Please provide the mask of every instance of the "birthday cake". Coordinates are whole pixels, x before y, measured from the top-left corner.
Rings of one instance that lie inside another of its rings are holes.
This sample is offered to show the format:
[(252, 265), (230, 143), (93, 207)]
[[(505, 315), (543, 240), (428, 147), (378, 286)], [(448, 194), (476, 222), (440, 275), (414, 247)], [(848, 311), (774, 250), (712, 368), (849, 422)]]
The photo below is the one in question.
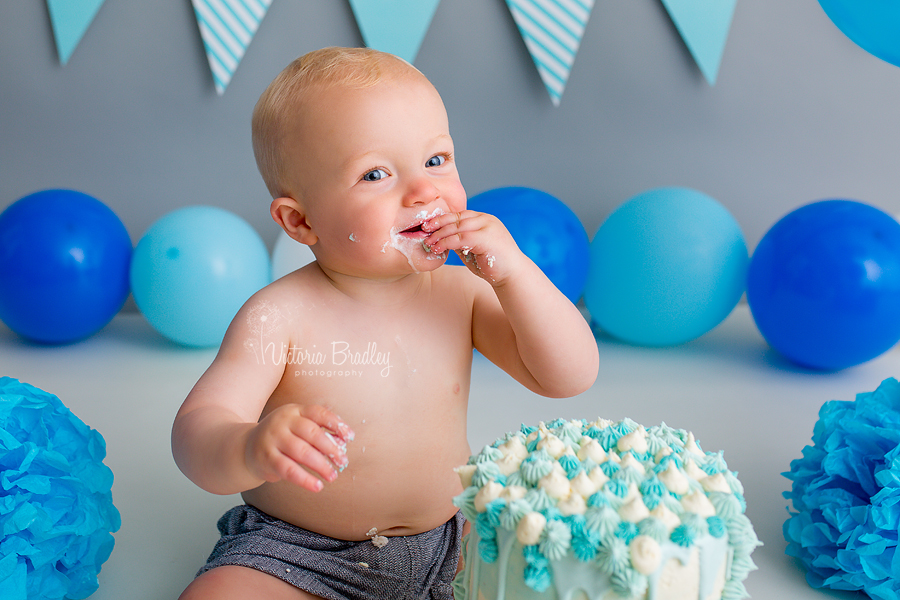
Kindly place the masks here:
[(743, 581), (754, 566), (750, 554), (760, 543), (745, 512), (743, 487), (719, 453), (703, 452), (691, 433), (662, 425), (646, 428), (629, 419), (617, 421), (558, 420), (505, 435), (457, 469), (465, 491), (453, 500), (472, 524), (463, 546), (464, 568), (454, 580), (455, 600), (738, 600), (748, 596)]

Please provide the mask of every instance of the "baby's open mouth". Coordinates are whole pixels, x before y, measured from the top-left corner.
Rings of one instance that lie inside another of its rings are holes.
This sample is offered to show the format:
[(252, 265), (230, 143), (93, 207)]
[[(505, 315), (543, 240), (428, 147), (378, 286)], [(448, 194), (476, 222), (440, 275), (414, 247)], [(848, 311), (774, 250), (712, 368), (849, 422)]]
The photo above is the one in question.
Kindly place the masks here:
[(424, 233), (422, 226), (423, 222), (420, 222), (407, 228), (401, 231), (400, 230), (400, 234), (411, 234)]

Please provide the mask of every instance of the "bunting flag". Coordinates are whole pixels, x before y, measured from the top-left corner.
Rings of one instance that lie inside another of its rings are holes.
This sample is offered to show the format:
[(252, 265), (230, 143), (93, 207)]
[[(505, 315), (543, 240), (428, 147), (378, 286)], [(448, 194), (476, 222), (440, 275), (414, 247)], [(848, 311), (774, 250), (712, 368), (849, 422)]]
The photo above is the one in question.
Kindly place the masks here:
[(208, 58), (216, 89), (219, 95), (223, 94), (255, 34), (270, 5), (273, 0), (192, 0), (198, 24)]
[(715, 84), (737, 0), (662, 0), (663, 3), (704, 76), (710, 85)]
[(65, 65), (86, 31), (94, 19), (104, 0), (47, 0), (48, 7), (60, 62)]
[(544, 83), (555, 106), (559, 105), (595, 0), (507, 0), (508, 6)]
[(410, 63), (414, 62), (422, 42), (429, 27), (440, 0), (349, 0), (366, 46), (399, 56)]

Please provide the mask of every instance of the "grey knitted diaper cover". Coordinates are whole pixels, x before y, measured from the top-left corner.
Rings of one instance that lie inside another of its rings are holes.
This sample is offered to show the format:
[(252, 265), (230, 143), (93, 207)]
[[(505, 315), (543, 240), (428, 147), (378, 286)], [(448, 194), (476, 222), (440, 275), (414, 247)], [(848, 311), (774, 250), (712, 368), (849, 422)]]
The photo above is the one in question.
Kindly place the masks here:
[(457, 571), (464, 517), (459, 513), (444, 525), (418, 535), (389, 537), (386, 545), (378, 547), (371, 541), (348, 541), (338, 540), (302, 529), (273, 517), (249, 505), (242, 505), (229, 510), (217, 523), (221, 537), (199, 575), (216, 567), (230, 565), (249, 567), (279, 578), (302, 590), (329, 600), (362, 600), (407, 599), (453, 600), (451, 580)]

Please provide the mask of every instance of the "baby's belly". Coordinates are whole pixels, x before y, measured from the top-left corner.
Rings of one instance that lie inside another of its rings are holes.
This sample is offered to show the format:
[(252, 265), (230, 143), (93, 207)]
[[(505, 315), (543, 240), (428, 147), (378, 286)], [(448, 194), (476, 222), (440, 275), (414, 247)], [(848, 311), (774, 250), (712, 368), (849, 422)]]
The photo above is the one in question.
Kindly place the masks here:
[(423, 446), (415, 443), (373, 445), (363, 446), (359, 437), (348, 446), (349, 465), (334, 482), (326, 483), (322, 492), (314, 493), (283, 482), (265, 484), (242, 494), (246, 502), (271, 515), (305, 529), (338, 539), (365, 540), (374, 531), (383, 536), (412, 535), (433, 529), (448, 521), (457, 511), (451, 499), (463, 490), (453, 468), (465, 463), (469, 455), (469, 449), (464, 436), (457, 440), (431, 440)]

